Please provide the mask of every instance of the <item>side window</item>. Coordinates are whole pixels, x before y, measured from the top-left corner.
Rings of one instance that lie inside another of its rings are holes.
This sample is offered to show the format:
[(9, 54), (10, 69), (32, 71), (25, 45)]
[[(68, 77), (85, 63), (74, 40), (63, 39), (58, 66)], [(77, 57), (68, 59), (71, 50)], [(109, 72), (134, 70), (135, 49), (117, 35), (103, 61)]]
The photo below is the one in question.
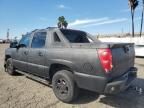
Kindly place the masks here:
[(59, 37), (55, 31), (53, 35), (54, 36), (53, 39), (54, 37), (54, 42), (61, 42), (61, 41)]
[(28, 47), (30, 42), (30, 36), (28, 35), (24, 36), (23, 36), (19, 43), (19, 45), (23, 45), (24, 47)]
[(32, 41), (31, 48), (43, 48), (45, 46), (46, 36), (46, 32), (38, 32), (34, 34)]

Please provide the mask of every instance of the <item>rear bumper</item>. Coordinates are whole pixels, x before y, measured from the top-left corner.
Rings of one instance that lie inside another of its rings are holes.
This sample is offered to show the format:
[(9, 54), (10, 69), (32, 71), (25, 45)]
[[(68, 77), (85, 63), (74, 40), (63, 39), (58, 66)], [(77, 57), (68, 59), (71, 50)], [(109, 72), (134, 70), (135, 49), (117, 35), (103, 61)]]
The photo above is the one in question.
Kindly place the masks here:
[(75, 73), (75, 77), (74, 77), (76, 82), (78, 86), (78, 87), (92, 91), (104, 94), (116, 94), (123, 91), (129, 87), (134, 79), (136, 78), (137, 74), (137, 69), (135, 68), (131, 68), (130, 71), (127, 72), (127, 73), (120, 77), (115, 79), (108, 82), (107, 78), (104, 77), (88, 75), (80, 73)]
[(137, 69), (136, 68), (132, 68), (132, 69), (122, 76), (108, 83), (107, 84), (105, 88), (104, 93), (109, 94), (116, 94), (123, 91), (128, 88), (137, 76)]

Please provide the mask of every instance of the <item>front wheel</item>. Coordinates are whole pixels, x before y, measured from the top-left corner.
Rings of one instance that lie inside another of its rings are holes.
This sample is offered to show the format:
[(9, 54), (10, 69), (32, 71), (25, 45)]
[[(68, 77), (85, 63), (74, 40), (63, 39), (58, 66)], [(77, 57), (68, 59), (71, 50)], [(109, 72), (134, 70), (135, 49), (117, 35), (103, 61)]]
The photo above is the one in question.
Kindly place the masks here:
[(14, 70), (14, 68), (12, 58), (8, 58), (6, 62), (6, 69), (8, 73), (8, 74), (13, 75), (17, 74), (16, 73)]
[(74, 81), (74, 79), (72, 73), (66, 70), (61, 70), (63, 71), (59, 71), (55, 74), (54, 75), (52, 81), (53, 90), (57, 98), (62, 101), (68, 103), (72, 101), (77, 98), (78, 94), (78, 88)]

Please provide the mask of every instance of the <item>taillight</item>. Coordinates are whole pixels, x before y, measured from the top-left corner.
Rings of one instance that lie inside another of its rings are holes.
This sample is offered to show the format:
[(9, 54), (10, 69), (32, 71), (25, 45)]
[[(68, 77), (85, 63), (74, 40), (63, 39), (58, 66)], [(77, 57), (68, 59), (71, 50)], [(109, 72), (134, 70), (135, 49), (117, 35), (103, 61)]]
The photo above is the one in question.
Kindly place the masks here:
[(98, 49), (98, 52), (99, 56), (102, 66), (104, 69), (106, 73), (108, 73), (112, 70), (113, 66), (112, 61), (112, 54), (110, 49), (108, 48), (104, 49)]

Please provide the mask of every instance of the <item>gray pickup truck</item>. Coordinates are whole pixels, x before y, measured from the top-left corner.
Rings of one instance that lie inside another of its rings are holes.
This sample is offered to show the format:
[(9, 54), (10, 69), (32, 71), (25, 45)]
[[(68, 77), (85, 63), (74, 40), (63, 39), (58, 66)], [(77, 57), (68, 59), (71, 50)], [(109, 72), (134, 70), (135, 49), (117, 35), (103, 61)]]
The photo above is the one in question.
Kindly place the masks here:
[(35, 30), (25, 35), (21, 39), (18, 44), (12, 44), (10, 48), (6, 49), (5, 54), (5, 62), (4, 66), (6, 71), (11, 75), (15, 75), (17, 73), (21, 73), (36, 80), (52, 85), (53, 90), (57, 98), (64, 102), (70, 102), (74, 100), (78, 95), (79, 90), (84, 89), (102, 94), (116, 94), (125, 90), (130, 86), (132, 81), (136, 78), (137, 69), (134, 66), (135, 55), (134, 48), (134, 44), (130, 43), (103, 43), (98, 40), (89, 34), (85, 32), (77, 30), (66, 29), (62, 29), (50, 27), (46, 29)]

